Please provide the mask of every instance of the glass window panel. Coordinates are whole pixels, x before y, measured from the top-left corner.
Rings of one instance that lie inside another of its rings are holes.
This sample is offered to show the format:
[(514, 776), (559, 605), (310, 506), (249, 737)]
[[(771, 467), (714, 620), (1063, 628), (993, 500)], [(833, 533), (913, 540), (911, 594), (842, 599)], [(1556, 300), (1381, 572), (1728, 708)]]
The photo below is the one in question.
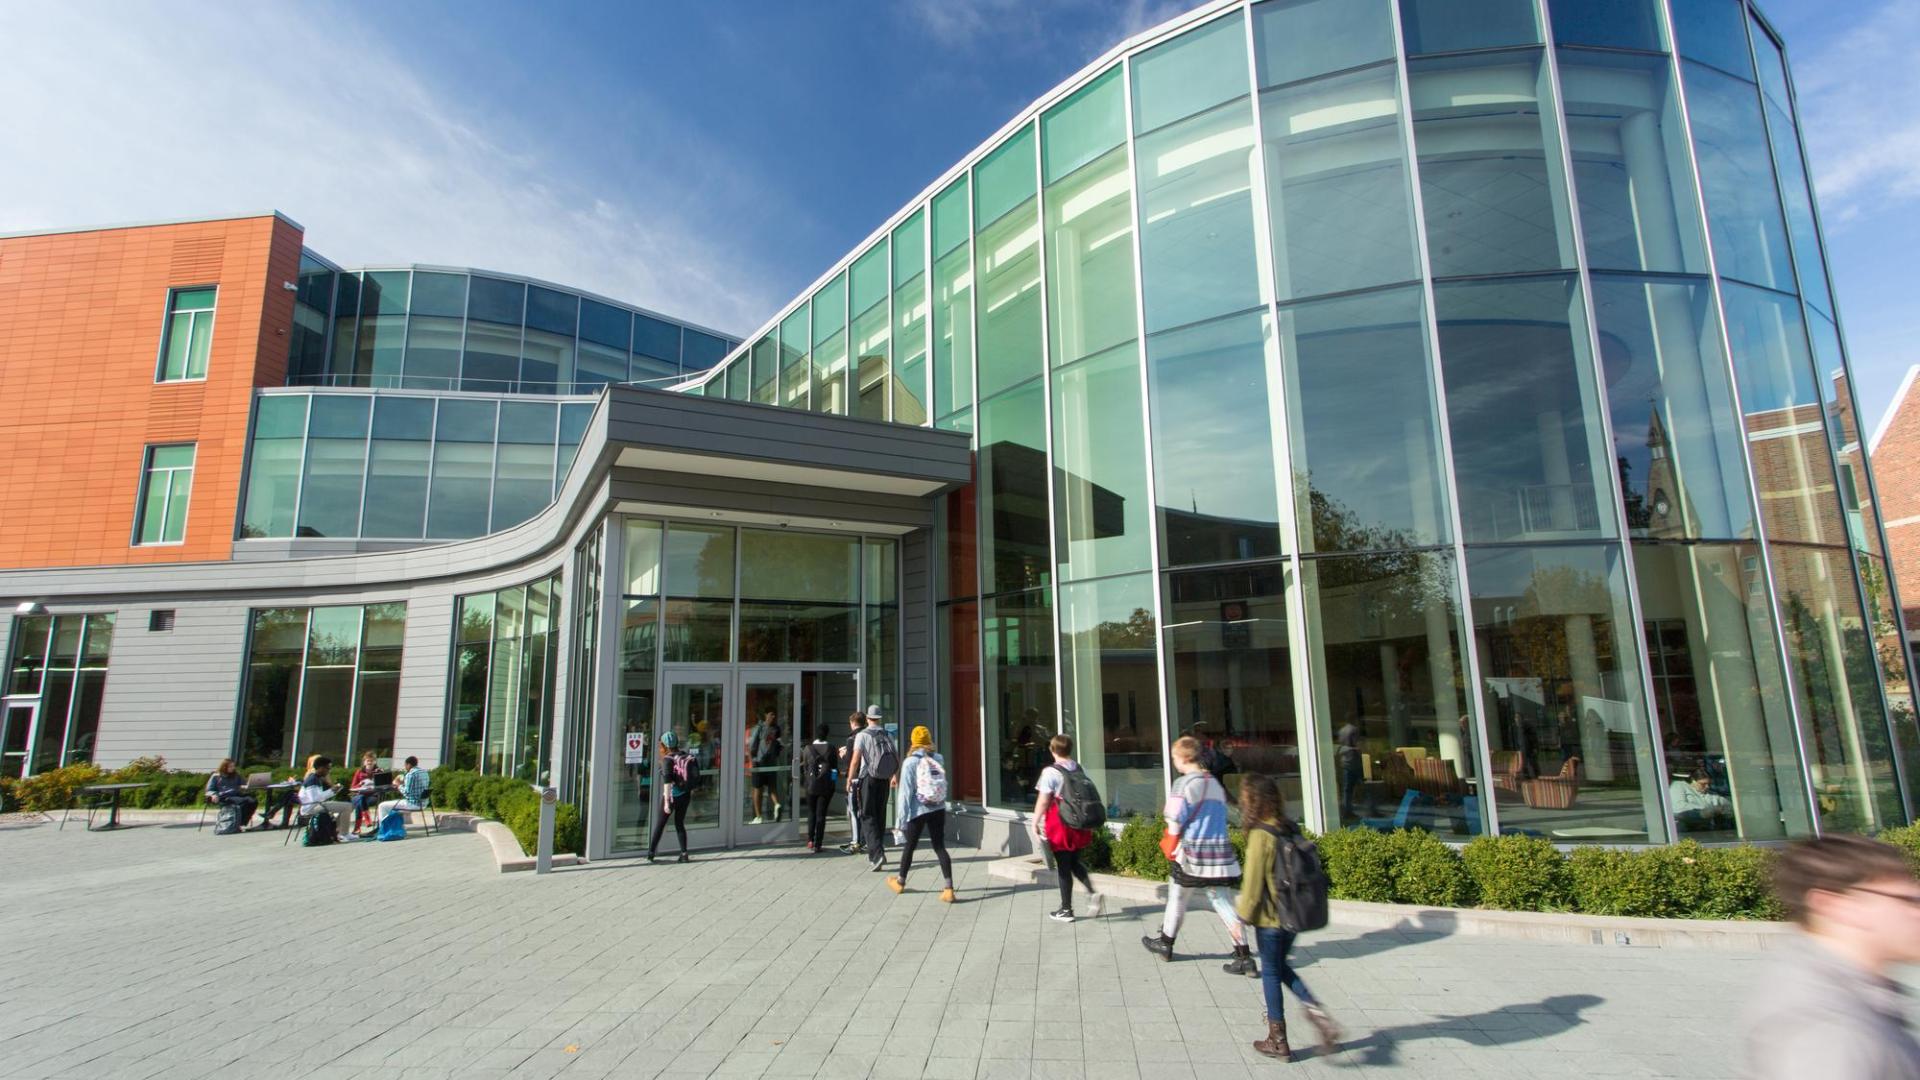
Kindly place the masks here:
[(493, 469), (494, 447), (491, 443), (464, 443), (441, 440), (434, 445), (427, 536), (436, 539), (456, 539), (480, 536), (488, 531), (490, 492)]
[(309, 394), (260, 395), (256, 411), (241, 531), (242, 538), (288, 537), (293, 535)]
[(859, 600), (859, 542), (855, 537), (745, 529), (740, 533), (740, 596), (750, 599), (808, 601), (857, 604)]
[(216, 288), (198, 288), (176, 290), (174, 294), (173, 310), (177, 311), (212, 310), (215, 306)]
[(1792, 94), (1781, 47), (1751, 10), (1748, 19), (1753, 50), (1758, 65), (1759, 83), (1771, 106), (1790, 114), (1793, 110)]
[(405, 604), (391, 603), (366, 606), (357, 690), (354, 703), (354, 721), (350, 752), (372, 752), (378, 757), (394, 757), (400, 673), (404, 632)]
[(1753, 67), (1748, 45), (1741, 0), (1669, 0), (1678, 50), (1683, 57), (1705, 63), (1750, 81), (1753, 77)]
[(312, 610), (301, 699), (300, 719), (294, 757), (301, 762), (313, 754), (326, 754), (338, 762), (348, 760), (351, 749), (347, 744), (363, 609), (353, 606), (316, 608)]
[(1253, 7), (1253, 32), (1261, 87), (1291, 83), (1392, 58), (1395, 52), (1391, 0), (1274, 0)]
[(1787, 688), (1779, 662), (1757, 545), (1685, 545), (1636, 542), (1632, 552), (1642, 608), (1643, 630), (1678, 834), (1701, 841), (1772, 840), (1808, 835), (1811, 824)]
[(554, 483), (554, 450), (552, 444), (520, 444), (501, 442), (494, 468), (490, 532), (498, 532), (528, 520), (537, 514), (551, 502)]
[(878, 420), (887, 420), (887, 392), (890, 369), (891, 328), (889, 324), (890, 312), (883, 300), (854, 318), (852, 329), (854, 356), (855, 398), (853, 415)]
[[(812, 366), (814, 383), (810, 395), (811, 408), (815, 411), (843, 415), (847, 413), (846, 379), (847, 371), (847, 335), (845, 330), (836, 330), (815, 346)], [(817, 300), (813, 308), (817, 316), (820, 309)]]
[(1469, 549), (1467, 565), (1475, 643), (1482, 677), (1479, 692), (1488, 742), (1489, 766), (1503, 832), (1543, 836), (1555, 843), (1663, 843), (1667, 832), (1656, 782), (1651, 738), (1619, 550), (1609, 545)]
[(1138, 348), (1129, 344), (1055, 372), (1053, 383), (1054, 496), (1060, 575), (1069, 580), (1143, 570), (1149, 566), (1151, 540)]
[[(1041, 373), (1042, 333), (1041, 268), (1038, 254), (1039, 228), (1037, 200), (1031, 197), (980, 230), (974, 243), (975, 259), (979, 275), (977, 321), (978, 394), (984, 398)], [(977, 214), (976, 224), (989, 220)]]
[(1298, 821), (1303, 810), (1302, 761), (1282, 568), (1279, 563), (1251, 563), (1235, 567), (1167, 573), (1165, 583), (1164, 634), (1170, 715), (1169, 733), (1176, 737), (1190, 734), (1230, 757), (1234, 766), (1222, 780), (1236, 799), (1240, 777), (1252, 773), (1268, 774), (1279, 786), (1285, 810)]
[(1575, 50), (1560, 51), (1560, 74), (1577, 191), (1577, 204), (1589, 265), (1595, 268), (1705, 273), (1706, 262), (1682, 122), (1668, 66), (1665, 59)]
[(107, 676), (106, 670), (83, 670), (76, 673), (74, 693), (67, 728), (65, 750), (59, 763), (64, 766), (92, 761), (97, 735)]
[(934, 201), (936, 249), (941, 241), (943, 208), (958, 207), (960, 236), (934, 263), (932, 288), (933, 350), (933, 413), (941, 421), (973, 404), (973, 333), (974, 329), (972, 252), (966, 243), (966, 191), (963, 180)]
[[(633, 318), (633, 336), (632, 349), (634, 353), (677, 364), (680, 358), (682, 332), (679, 325), (641, 313), (634, 313)], [(705, 335), (698, 335), (710, 341), (715, 340)], [(701, 367), (712, 365), (710, 361)]]
[(433, 389), (456, 389), (459, 381), (464, 320), (460, 318), (429, 317), (416, 314), (409, 320), (404, 372), (401, 385), (412, 388)]
[(856, 315), (865, 312), (874, 305), (885, 300), (889, 289), (888, 246), (884, 239), (869, 249), (854, 261), (850, 273), (851, 304), (849, 309)]
[(1280, 552), (1276, 430), (1272, 422), (1279, 388), (1268, 383), (1271, 324), (1266, 316), (1255, 313), (1151, 337), (1147, 344), (1153, 452), (1163, 566), (1271, 557)]
[(844, 273), (819, 289), (810, 303), (813, 342), (817, 345), (825, 342), (828, 337), (846, 327), (846, 295), (847, 279)]
[(373, 437), (377, 439), (427, 440), (432, 437), (434, 418), (434, 401), (429, 398), (383, 396), (374, 398), (373, 417)]
[[(629, 381), (629, 355), (625, 346), (615, 347), (583, 341), (577, 347), (577, 366), (572, 392), (591, 392), (599, 386), (611, 383), (623, 383)], [(650, 370), (637, 373), (636, 382), (658, 373)], [(669, 374), (673, 378), (678, 378), (677, 369)], [(653, 383), (657, 387), (663, 384)]]
[(158, 380), (169, 381), (186, 378), (191, 348), (194, 317), (192, 313), (183, 312), (170, 315), (166, 331), (166, 341)]
[(1059, 614), (1062, 728), (1075, 738), (1076, 759), (1086, 768), (1107, 801), (1110, 815), (1118, 819), (1154, 812), (1165, 793), (1160, 716), (1153, 577), (1146, 573), (1061, 586)]
[(924, 210), (916, 210), (895, 229), (891, 236), (891, 255), (893, 262), (892, 283), (896, 288), (923, 272), (927, 252), (925, 214)]
[(288, 763), (294, 738), (305, 656), (308, 610), (299, 608), (260, 609), (252, 612), (245, 689), (242, 709), (239, 757), (248, 765), (280, 766)]
[(483, 442), (492, 443), (496, 436), (496, 401), (444, 399), (439, 402), (437, 424), (434, 436), (437, 441)]
[(661, 592), (661, 562), (663, 527), (661, 522), (630, 518), (625, 518), (625, 574), (621, 593), (630, 596), (652, 596)]
[(37, 718), (37, 728), (27, 767), (28, 773), (39, 773), (53, 770), (60, 764), (61, 748), (65, 735), (67, 717), (72, 700), (76, 673), (70, 670), (48, 671)]
[(1688, 109), (1717, 267), (1721, 275), (1784, 291), (1794, 290), (1794, 279), (1778, 193), (1765, 136), (1765, 124), (1755, 86), (1694, 63), (1685, 68)]
[(687, 327), (682, 334), (682, 369), (687, 372), (706, 371), (721, 360), (737, 343), (697, 331)]
[(1384, 67), (1269, 92), (1262, 99), (1276, 291), (1282, 300), (1414, 279), (1418, 276), (1410, 186), (1398, 109), (1397, 79), (1393, 67)]
[(355, 332), (360, 290), (360, 277), (356, 274), (342, 273), (339, 277), (335, 301), (335, 320), (329, 371), (334, 383), (345, 383), (352, 372), (355, 347)]
[(1604, 476), (1596, 471), (1607, 461), (1579, 290), (1572, 278), (1552, 278), (1441, 285), (1434, 290), (1462, 527), (1469, 542), (1563, 539), (1614, 535), (1617, 526)]
[(1054, 626), (1048, 590), (1040, 589), (981, 601), (981, 620), (985, 643), (984, 682), (988, 804), (1005, 808), (1030, 808), (1040, 771), (1052, 761), (1046, 744), (1059, 727), (1054, 672)]
[[(518, 324), (505, 325), (473, 320), (467, 323), (462, 369), (461, 389), (466, 391), (503, 392), (513, 389), (519, 382), (519, 360), (523, 330)], [(475, 279), (476, 290), (481, 279)]]
[(1251, 88), (1247, 64), (1247, 40), (1241, 14), (1234, 12), (1136, 56), (1133, 61), (1134, 130), (1141, 135), (1249, 93)]
[(1765, 110), (1780, 178), (1786, 216), (1800, 290), (1807, 302), (1820, 312), (1831, 313), (1833, 307), (1815, 214), (1810, 178), (1799, 147), (1798, 134), (1787, 113), (1769, 103)]
[(474, 275), (471, 281), (467, 315), (470, 319), (512, 326), (517, 329), (524, 322), (526, 286), (522, 283)]
[(412, 539), (422, 537), (424, 507), (427, 497), (430, 444), (423, 441), (375, 439), (370, 449), (365, 499), (365, 516), (360, 535), (372, 538)]
[(730, 363), (725, 373), (725, 396), (731, 400), (745, 401), (750, 400), (750, 377), (749, 356), (743, 353)]
[(315, 397), (311, 421), (312, 435), (306, 445), (307, 454), (296, 536), (342, 537), (359, 535), (361, 503), (367, 452), (366, 431), (369, 399), (357, 395), (350, 397)]
[(1251, 189), (1252, 152), (1255, 141), (1252, 111), (1246, 102), (1237, 101), (1139, 138), (1136, 145), (1141, 220), (1141, 251), (1146, 327), (1148, 332), (1190, 324), (1212, 316), (1251, 308), (1262, 302), (1263, 290), (1258, 266)]
[(528, 662), (526, 647), (527, 587), (516, 586), (498, 592), (485, 711), (485, 728), (481, 743), (482, 771), (500, 775), (507, 770), (511, 738), (524, 724)]
[(982, 579), (988, 590), (998, 592), (1043, 587), (1050, 581), (1053, 565), (1049, 535), (1045, 399), (1042, 381), (1035, 380), (981, 404), (978, 461), (983, 564)]
[(1297, 513), (1314, 552), (1391, 549), (1448, 542), (1451, 532), (1441, 476), (1441, 449), (1419, 289), (1409, 288), (1284, 308), (1280, 315), (1280, 343), (1290, 387), (1290, 427), (1294, 448)]
[(574, 373), (574, 339), (571, 331), (563, 334), (540, 330), (528, 326), (523, 339), (519, 391), (530, 393), (555, 393), (569, 389)]
[(549, 403), (514, 401), (501, 402), (498, 442), (507, 443), (525, 443), (552, 446), (554, 441), (557, 406)]
[(731, 598), (734, 594), (734, 531), (731, 527), (673, 524), (668, 527), (664, 562), (666, 577), (666, 589), (676, 595), (709, 598)]
[(206, 374), (210, 350), (210, 338), (213, 322), (210, 314), (197, 314), (194, 318), (185, 374), (187, 378), (203, 378)]
[(363, 276), (360, 309), (361, 316), (394, 315), (404, 315), (408, 310), (411, 273), (405, 270), (367, 271)]
[(541, 330), (571, 338), (577, 329), (579, 298), (574, 295), (530, 284), (528, 288), (526, 325), (531, 329)]
[[(1547, 69), (1539, 49), (1423, 61), (1410, 65), (1410, 89), (1432, 274), (1436, 277), (1573, 267), (1574, 251), (1556, 126), (1539, 103), (1551, 100)], [(1458, 9), (1479, 15), (1478, 7)]]
[(974, 200), (973, 229), (980, 231), (1034, 196), (1036, 188), (1034, 135), (1031, 126), (1024, 126), (998, 147), (982, 158), (973, 170)]
[(1045, 194), (1048, 318), (1052, 363), (1061, 366), (1136, 339), (1138, 311), (1135, 297), (1132, 210), (1127, 156), (1124, 147), (1118, 147), (1064, 179), (1049, 185)]
[(1050, 185), (1123, 143), (1126, 135), (1125, 102), (1121, 66), (1115, 66), (1042, 115), (1041, 121), (1042, 160), (1045, 183)]
[(1657, 0), (1550, 0), (1548, 6), (1555, 42), (1560, 45), (1580, 45), (1659, 52), (1665, 49)]
[(1825, 417), (1799, 304), (1790, 297), (1727, 282), (1722, 291), (1737, 384), (1745, 417), (1748, 454), (1760, 497), (1760, 511), (1768, 539), (1839, 545), (1848, 543), (1825, 426)]
[(85, 635), (80, 667), (107, 667), (115, 628), (116, 614), (112, 612), (85, 615)]
[(580, 302), (580, 316), (579, 335), (581, 339), (625, 352), (630, 346), (633, 318), (629, 311), (583, 297)]
[(938, 599), (973, 597), (978, 594), (977, 539), (977, 483), (970, 483), (946, 495), (941, 510), (942, 541), (939, 550), (945, 555), (935, 562), (936, 594)]
[(1791, 684), (1798, 706), (1821, 830), (1866, 833), (1904, 820), (1893, 770), (1893, 755), (1871, 647), (1847, 551), (1781, 543), (1769, 543), (1779, 618), (1785, 634)]
[(1468, 5), (1452, 0), (1401, 0), (1401, 18), (1406, 51), (1409, 55), (1451, 52), (1538, 43), (1541, 37), (1533, 0), (1482, 0)]
[(782, 321), (779, 328), (781, 383), (779, 403), (785, 406), (804, 409), (808, 407), (807, 397), (811, 379), (808, 360), (810, 343), (809, 306), (803, 303)]
[(897, 423), (920, 425), (926, 423), (927, 331), (927, 281), (925, 273), (921, 271), (895, 290), (892, 305), (894, 323), (893, 338), (896, 352), (890, 418)]
[(856, 604), (830, 604), (801, 601), (762, 601), (743, 599), (740, 605), (740, 662), (745, 663), (787, 663), (854, 662), (859, 659), (860, 639), (858, 628), (861, 608)]
[(1706, 282), (1641, 280), (1595, 275), (1593, 299), (1615, 442), (1614, 455), (1625, 496), (1629, 531), (1633, 537), (1749, 539), (1754, 535), (1741, 437), (1728, 381), (1711, 291)]
[(1473, 723), (1465, 693), (1460, 643), (1460, 616), (1451, 554), (1403, 552), (1307, 560), (1302, 568), (1317, 738), (1321, 748), (1321, 795), (1328, 821), (1345, 826), (1422, 828), (1463, 839), (1483, 832), (1486, 808), (1481, 805)]
[(730, 658), (732, 600), (667, 599), (664, 604), (661, 630), (665, 662), (729, 662)]
[(971, 235), (969, 178), (964, 174), (931, 199), (931, 227), (932, 255), (937, 260), (965, 243)]
[(1878, 555), (1880, 526), (1868, 482), (1857, 398), (1845, 367), (1845, 361), (1836, 325), (1818, 311), (1810, 311), (1807, 323), (1812, 343), (1817, 385), (1821, 396), (1830, 442), (1835, 454), (1841, 485), (1840, 494), (1850, 540), (1856, 551)]
[(413, 275), (410, 311), (415, 315), (440, 316), (459, 318), (465, 316), (467, 280), (466, 275), (423, 271), (416, 271)]
[(751, 385), (751, 401), (771, 405), (776, 402), (778, 379), (778, 345), (772, 335), (766, 335), (755, 343), (749, 354)]
[(357, 338), (353, 385), (386, 388), (399, 386), (402, 372), (406, 315), (365, 316), (361, 318)]

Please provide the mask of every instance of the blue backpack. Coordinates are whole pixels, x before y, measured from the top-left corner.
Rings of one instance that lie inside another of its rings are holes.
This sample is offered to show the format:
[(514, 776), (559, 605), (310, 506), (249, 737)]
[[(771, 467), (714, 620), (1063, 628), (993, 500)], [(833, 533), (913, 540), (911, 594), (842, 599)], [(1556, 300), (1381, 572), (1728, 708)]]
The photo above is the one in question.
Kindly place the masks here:
[(389, 811), (380, 821), (377, 832), (377, 840), (382, 841), (403, 840), (407, 835), (403, 814), (397, 809)]

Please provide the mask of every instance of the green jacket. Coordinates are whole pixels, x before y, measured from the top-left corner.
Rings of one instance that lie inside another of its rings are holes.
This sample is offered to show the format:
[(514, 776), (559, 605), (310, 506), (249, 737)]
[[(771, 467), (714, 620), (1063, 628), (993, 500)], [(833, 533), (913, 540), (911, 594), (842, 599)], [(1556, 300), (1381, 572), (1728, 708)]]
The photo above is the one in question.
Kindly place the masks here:
[(1236, 912), (1244, 924), (1255, 927), (1280, 928), (1280, 922), (1276, 902), (1270, 887), (1276, 854), (1275, 836), (1264, 828), (1248, 827), (1247, 832), (1247, 848), (1241, 888), (1236, 905)]

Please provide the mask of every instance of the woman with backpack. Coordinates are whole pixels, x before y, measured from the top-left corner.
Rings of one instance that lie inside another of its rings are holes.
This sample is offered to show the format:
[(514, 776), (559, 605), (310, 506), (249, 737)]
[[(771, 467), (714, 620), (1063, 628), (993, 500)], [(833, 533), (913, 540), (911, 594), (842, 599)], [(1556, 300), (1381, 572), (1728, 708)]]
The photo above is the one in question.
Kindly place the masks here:
[(808, 813), (807, 849), (811, 854), (822, 850), (827, 813), (834, 791), (836, 752), (827, 739), (829, 722), (823, 719), (819, 723), (819, 730), (803, 752), (801, 770), (802, 789)]
[(679, 843), (680, 851), (677, 862), (689, 862), (685, 818), (699, 771), (694, 756), (681, 748), (677, 734), (669, 730), (660, 737), (661, 788), (662, 799), (653, 823), (647, 855), (648, 862), (655, 861), (657, 848), (669, 820), (673, 823)]
[(1291, 1060), (1283, 1007), (1282, 986), (1297, 998), (1318, 1034), (1323, 1051), (1330, 1055), (1337, 1050), (1341, 1031), (1286, 960), (1300, 921), (1293, 916), (1299, 901), (1314, 902), (1314, 898), (1293, 896), (1292, 889), (1315, 887), (1304, 880), (1298, 864), (1303, 854), (1311, 855), (1311, 845), (1283, 814), (1277, 786), (1269, 776), (1249, 773), (1242, 780), (1239, 803), (1241, 819), (1247, 830), (1247, 865), (1236, 907), (1237, 916), (1254, 930), (1259, 955), (1268, 1026), (1267, 1037), (1252, 1044), (1262, 1055)]
[(1074, 881), (1078, 880), (1089, 894), (1088, 915), (1097, 918), (1102, 912), (1103, 898), (1094, 888), (1079, 852), (1092, 842), (1092, 829), (1070, 826), (1061, 819), (1062, 802), (1099, 804), (1098, 792), (1079, 764), (1073, 758), (1074, 740), (1064, 733), (1052, 736), (1048, 746), (1053, 761), (1040, 774), (1036, 785), (1038, 793), (1033, 815), (1033, 833), (1037, 843), (1044, 843), (1052, 850), (1061, 898), (1061, 907), (1048, 915), (1055, 921), (1072, 923), (1076, 919), (1071, 898)]
[(914, 853), (923, 834), (930, 840), (944, 878), (944, 887), (939, 897), (942, 902), (954, 903), (955, 895), (951, 863), (944, 839), (948, 787), (943, 759), (935, 752), (929, 729), (925, 725), (913, 727), (910, 737), (910, 753), (902, 763), (895, 782), (901, 794), (897, 817), (904, 839), (898, 874), (887, 879), (887, 885), (896, 895), (903, 892)]
[(1229, 891), (1241, 883), (1241, 869), (1228, 833), (1228, 797), (1223, 785), (1201, 764), (1201, 744), (1193, 736), (1183, 736), (1171, 746), (1172, 761), (1179, 774), (1163, 812), (1168, 827), (1161, 843), (1171, 862), (1167, 905), (1160, 934), (1141, 938), (1146, 950), (1171, 962), (1174, 943), (1193, 892), (1203, 892), (1226, 926), (1234, 947), (1233, 959), (1223, 967), (1231, 974), (1258, 975)]

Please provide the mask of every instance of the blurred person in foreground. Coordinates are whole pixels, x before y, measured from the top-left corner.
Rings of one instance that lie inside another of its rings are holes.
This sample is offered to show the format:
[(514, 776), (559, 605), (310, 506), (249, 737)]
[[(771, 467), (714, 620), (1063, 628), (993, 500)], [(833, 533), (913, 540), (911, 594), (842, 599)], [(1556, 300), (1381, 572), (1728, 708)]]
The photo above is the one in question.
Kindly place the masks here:
[(1915, 1080), (1920, 1077), (1920, 1046), (1906, 1024), (1904, 991), (1894, 977), (1897, 966), (1920, 962), (1920, 887), (1900, 850), (1883, 842), (1847, 834), (1794, 843), (1781, 857), (1773, 881), (1787, 915), (1799, 931), (1781, 950), (1777, 966), (1746, 1013), (1747, 1076), (1760, 1080)]

